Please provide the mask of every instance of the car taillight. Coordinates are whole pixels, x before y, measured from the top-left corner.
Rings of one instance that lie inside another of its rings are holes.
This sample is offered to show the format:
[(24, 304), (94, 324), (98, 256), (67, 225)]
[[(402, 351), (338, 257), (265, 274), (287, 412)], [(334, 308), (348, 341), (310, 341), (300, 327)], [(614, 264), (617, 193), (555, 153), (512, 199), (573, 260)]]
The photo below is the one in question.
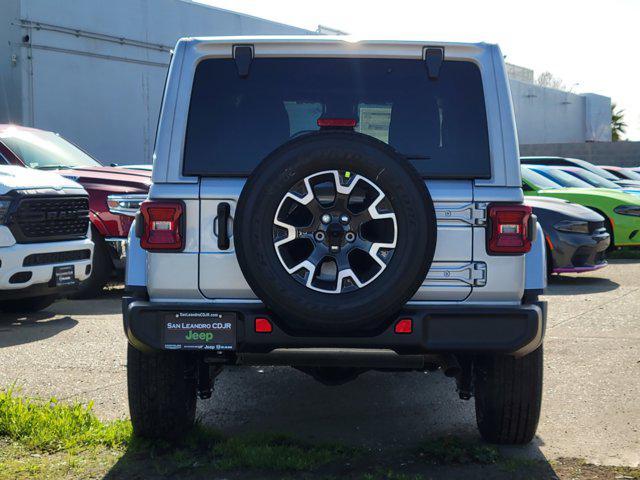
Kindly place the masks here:
[(535, 225), (532, 225), (532, 208), (525, 205), (516, 205), (497, 204), (490, 205), (488, 210), (489, 224), (488, 241), (487, 250), (489, 254), (522, 254), (530, 251), (533, 237), (532, 229), (535, 229)]
[(143, 226), (140, 238), (140, 244), (142, 248), (153, 251), (160, 250), (182, 250), (184, 246), (184, 203), (177, 201), (144, 201), (140, 207), (140, 211), (143, 221)]
[(357, 119), (351, 118), (318, 118), (317, 123), (318, 127), (333, 127), (352, 128), (357, 125)]

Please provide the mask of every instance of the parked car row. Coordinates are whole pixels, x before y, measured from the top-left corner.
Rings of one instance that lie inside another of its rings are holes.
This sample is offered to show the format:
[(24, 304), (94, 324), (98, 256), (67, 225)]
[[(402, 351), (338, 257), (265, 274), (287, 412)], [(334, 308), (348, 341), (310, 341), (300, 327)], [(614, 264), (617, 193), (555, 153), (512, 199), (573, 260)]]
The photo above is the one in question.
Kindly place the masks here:
[(606, 267), (605, 251), (615, 248), (640, 246), (640, 182), (634, 181), (635, 171), (618, 167), (598, 167), (582, 160), (557, 157), (522, 157), (522, 182), (527, 201), (533, 208), (543, 227), (547, 245), (548, 273), (583, 272)]
[(61, 137), (56, 133), (13, 125), (0, 124), (0, 164), (20, 166), (36, 170), (53, 171), (82, 185), (89, 196), (89, 218), (91, 225), (91, 234), (95, 247), (92, 263), (92, 275), (81, 284), (75, 296), (82, 297), (97, 296), (113, 275), (124, 271), (124, 259), (126, 239), (134, 216), (149, 190), (151, 171), (143, 169), (130, 169), (103, 165), (78, 147)]

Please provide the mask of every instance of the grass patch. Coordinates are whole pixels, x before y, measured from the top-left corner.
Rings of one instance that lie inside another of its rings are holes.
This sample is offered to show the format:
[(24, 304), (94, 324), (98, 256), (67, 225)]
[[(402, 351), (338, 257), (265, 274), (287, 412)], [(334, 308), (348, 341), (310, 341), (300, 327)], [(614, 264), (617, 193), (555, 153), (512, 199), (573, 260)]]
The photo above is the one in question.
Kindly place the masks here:
[(640, 480), (640, 470), (636, 468), (593, 466), (579, 459), (560, 459), (550, 464), (536, 460), (504, 458), (494, 446), (455, 437), (447, 437), (425, 442), (415, 452), (389, 452), (365, 451), (333, 444), (313, 444), (297, 441), (286, 435), (263, 433), (228, 437), (199, 425), (178, 443), (144, 441), (133, 436), (130, 421), (101, 422), (95, 415), (89, 405), (61, 403), (55, 400), (41, 401), (19, 397), (10, 389), (0, 391), (0, 480), (10, 479), (49, 480), (128, 479), (200, 478), (217, 477), (242, 479), (367, 480), (416, 480), (426, 478), (489, 478), (493, 480), (512, 480), (516, 478), (545, 478), (601, 480), (619, 478)]
[(488, 464), (493, 464), (497, 462), (501, 459), (500, 453), (496, 447), (478, 442), (468, 441), (455, 437), (445, 437), (427, 441), (421, 444), (418, 450), (418, 454), (420, 458), (428, 463), (439, 465), (445, 465)]
[(313, 445), (297, 441), (285, 435), (267, 433), (244, 435), (227, 438), (213, 430), (197, 426), (179, 442), (145, 441), (134, 437), (130, 421), (120, 420), (102, 423), (92, 411), (92, 404), (62, 403), (54, 398), (46, 401), (20, 397), (10, 388), (0, 391), (0, 440), (4, 446), (10, 446), (10, 454), (0, 457), (0, 473), (13, 472), (8, 478), (61, 478), (71, 476), (73, 470), (93, 470), (96, 462), (87, 461), (92, 457), (99, 458), (101, 466), (108, 460), (121, 460), (115, 470), (145, 466), (160, 475), (168, 475), (185, 470), (227, 471), (244, 469), (279, 472), (294, 472), (309, 471), (354, 454), (355, 450), (332, 444)]
[(37, 453), (18, 443), (0, 439), (0, 480), (57, 480), (61, 479), (74, 480), (103, 479), (120, 458), (123, 452), (119, 450), (109, 449), (105, 447), (86, 450), (73, 453), (60, 451), (53, 453)]
[(212, 450), (215, 465), (222, 470), (232, 470), (246, 468), (281, 471), (305, 471), (312, 470), (331, 462), (345, 458), (350, 454), (354, 454), (353, 450), (337, 445), (310, 445), (296, 441), (285, 435), (271, 434), (251, 434), (228, 439), (215, 445)]
[(14, 395), (13, 388), (0, 391), (0, 436), (16, 441), (29, 448), (47, 452), (52, 452), (98, 446), (113, 448), (122, 448), (130, 441), (132, 431), (130, 422), (121, 420), (105, 423), (100, 421), (92, 411), (92, 404), (84, 405), (78, 403), (72, 404), (61, 404), (55, 398), (45, 401), (28, 399)]

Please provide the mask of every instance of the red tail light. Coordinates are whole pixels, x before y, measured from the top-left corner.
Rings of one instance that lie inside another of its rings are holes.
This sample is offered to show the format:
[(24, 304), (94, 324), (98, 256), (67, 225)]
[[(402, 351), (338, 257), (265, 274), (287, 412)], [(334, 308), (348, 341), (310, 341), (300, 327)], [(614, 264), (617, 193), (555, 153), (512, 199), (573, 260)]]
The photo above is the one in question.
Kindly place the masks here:
[(318, 118), (317, 123), (318, 127), (347, 127), (345, 128), (351, 127), (351, 128), (355, 127), (357, 123), (357, 119), (349, 118)]
[(260, 333), (271, 333), (273, 329), (271, 322), (266, 318), (256, 318), (254, 322), (255, 332)]
[(531, 207), (523, 205), (513, 205), (497, 204), (495, 205), (490, 205), (488, 215), (490, 222), (488, 236), (489, 235), (487, 250), (489, 254), (522, 254), (531, 251), (532, 232), (530, 230), (536, 226), (531, 225), (532, 211)]
[(395, 324), (394, 331), (397, 334), (408, 334), (412, 333), (412, 319), (401, 319)]
[(140, 238), (140, 244), (142, 248), (153, 251), (162, 250), (181, 251), (184, 247), (184, 214), (185, 208), (183, 203), (179, 201), (146, 201), (141, 204), (140, 211), (144, 224), (142, 234)]

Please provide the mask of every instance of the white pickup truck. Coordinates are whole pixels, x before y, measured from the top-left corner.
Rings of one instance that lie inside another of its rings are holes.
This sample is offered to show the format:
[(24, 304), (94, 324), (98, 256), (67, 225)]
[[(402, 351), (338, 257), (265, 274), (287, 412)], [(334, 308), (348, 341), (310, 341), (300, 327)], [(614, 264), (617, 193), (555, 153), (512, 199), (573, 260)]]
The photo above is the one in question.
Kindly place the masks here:
[(0, 166), (0, 312), (31, 312), (41, 310), (49, 306), (58, 298), (72, 292), (84, 280), (91, 275), (91, 260), (94, 246), (89, 233), (89, 208), (87, 192), (77, 183), (54, 173), (37, 171), (15, 166)]

